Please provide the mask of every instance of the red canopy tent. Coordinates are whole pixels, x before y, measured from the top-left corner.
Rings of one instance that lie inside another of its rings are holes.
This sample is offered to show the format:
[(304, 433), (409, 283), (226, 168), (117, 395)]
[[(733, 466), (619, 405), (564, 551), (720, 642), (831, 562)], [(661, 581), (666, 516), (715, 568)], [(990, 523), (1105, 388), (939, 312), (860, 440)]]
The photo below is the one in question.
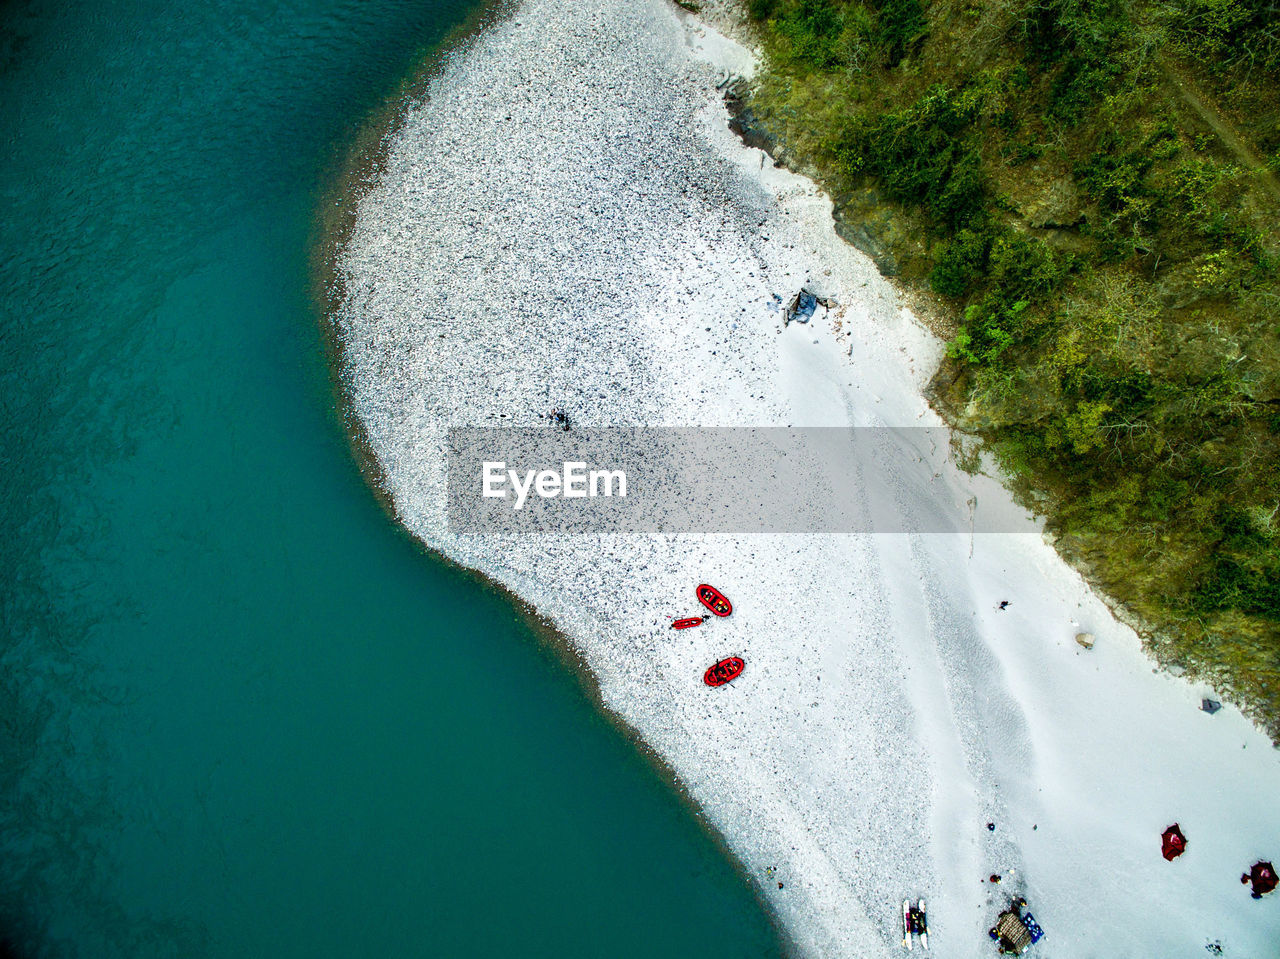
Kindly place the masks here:
[(1252, 898), (1260, 898), (1276, 889), (1278, 882), (1274, 867), (1270, 862), (1260, 861), (1252, 866), (1250, 872), (1241, 876), (1241, 883), (1252, 883)]
[(1172, 861), (1186, 851), (1187, 840), (1181, 831), (1178, 823), (1174, 823), (1165, 830), (1162, 835), (1162, 845), (1161, 849), (1162, 855), (1166, 860)]

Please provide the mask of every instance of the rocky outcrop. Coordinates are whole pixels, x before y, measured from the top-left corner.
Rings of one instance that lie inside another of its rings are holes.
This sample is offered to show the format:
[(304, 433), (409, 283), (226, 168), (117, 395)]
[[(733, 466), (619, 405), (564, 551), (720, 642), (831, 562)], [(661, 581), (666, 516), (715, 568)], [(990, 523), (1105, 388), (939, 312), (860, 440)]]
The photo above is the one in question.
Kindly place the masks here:
[(923, 278), (929, 269), (928, 248), (921, 238), (925, 235), (922, 224), (893, 204), (886, 203), (874, 188), (867, 187), (839, 198), (834, 212), (835, 230), (839, 236), (872, 259), (883, 276), (914, 280)]
[(762, 150), (777, 162), (782, 162), (777, 158), (780, 147), (779, 141), (761, 122), (749, 104), (750, 87), (746, 80), (738, 79), (729, 84), (725, 89), (724, 100), (730, 116), (729, 127), (748, 146)]

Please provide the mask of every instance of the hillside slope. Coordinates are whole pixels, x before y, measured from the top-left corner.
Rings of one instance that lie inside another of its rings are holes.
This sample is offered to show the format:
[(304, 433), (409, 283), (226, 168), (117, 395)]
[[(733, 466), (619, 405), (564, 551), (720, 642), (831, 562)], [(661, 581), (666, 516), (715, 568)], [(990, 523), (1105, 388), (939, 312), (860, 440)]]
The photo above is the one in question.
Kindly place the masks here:
[(1280, 243), (1275, 227), (1280, 211), (1280, 23), (1265, 0), (1003, 0), (750, 0), (747, 11), (767, 54), (767, 67), (739, 105), (748, 134), (771, 141), (775, 154), (820, 178), (833, 194), (841, 234), (872, 255), (883, 271), (948, 303), (957, 321), (932, 388), (935, 403), (956, 427), (982, 437), (1026, 502), (1044, 514), (1061, 552), (1145, 625), (1150, 648), (1163, 663), (1205, 676), (1247, 708), (1276, 737), (1280, 730)]

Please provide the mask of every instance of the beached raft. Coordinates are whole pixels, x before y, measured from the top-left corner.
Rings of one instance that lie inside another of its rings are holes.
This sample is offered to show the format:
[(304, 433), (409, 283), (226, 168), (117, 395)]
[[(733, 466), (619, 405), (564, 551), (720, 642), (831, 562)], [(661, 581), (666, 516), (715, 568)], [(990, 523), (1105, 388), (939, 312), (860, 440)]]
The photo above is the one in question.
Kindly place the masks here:
[(672, 622), (672, 628), (679, 630), (695, 627), (702, 624), (705, 618), (701, 617), (688, 617), (686, 618), (677, 619)]
[(730, 657), (717, 662), (704, 672), (704, 683), (711, 687), (718, 687), (730, 683), (742, 673), (745, 667), (744, 661), (739, 657)]
[(728, 617), (732, 611), (732, 605), (728, 599), (714, 587), (704, 583), (698, 585), (696, 592), (698, 600), (714, 614), (721, 617)]

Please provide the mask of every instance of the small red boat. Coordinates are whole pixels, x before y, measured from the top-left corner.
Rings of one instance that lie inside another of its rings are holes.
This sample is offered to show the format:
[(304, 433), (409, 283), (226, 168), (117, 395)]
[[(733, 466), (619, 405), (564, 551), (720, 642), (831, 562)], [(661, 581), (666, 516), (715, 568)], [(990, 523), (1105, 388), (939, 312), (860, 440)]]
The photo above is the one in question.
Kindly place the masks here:
[(697, 626), (703, 623), (704, 617), (690, 617), (688, 618), (677, 619), (672, 622), (672, 629), (681, 630)]
[(1185, 852), (1187, 845), (1187, 839), (1181, 831), (1178, 823), (1174, 823), (1162, 833), (1162, 856), (1168, 861), (1172, 861)]
[(701, 584), (697, 587), (696, 594), (700, 602), (716, 615), (722, 617), (729, 616), (732, 611), (732, 606), (729, 600), (715, 588), (705, 584)]
[(713, 687), (718, 687), (726, 684), (737, 678), (743, 671), (745, 667), (744, 661), (738, 657), (730, 657), (716, 663), (707, 670), (704, 675), (704, 684)]

